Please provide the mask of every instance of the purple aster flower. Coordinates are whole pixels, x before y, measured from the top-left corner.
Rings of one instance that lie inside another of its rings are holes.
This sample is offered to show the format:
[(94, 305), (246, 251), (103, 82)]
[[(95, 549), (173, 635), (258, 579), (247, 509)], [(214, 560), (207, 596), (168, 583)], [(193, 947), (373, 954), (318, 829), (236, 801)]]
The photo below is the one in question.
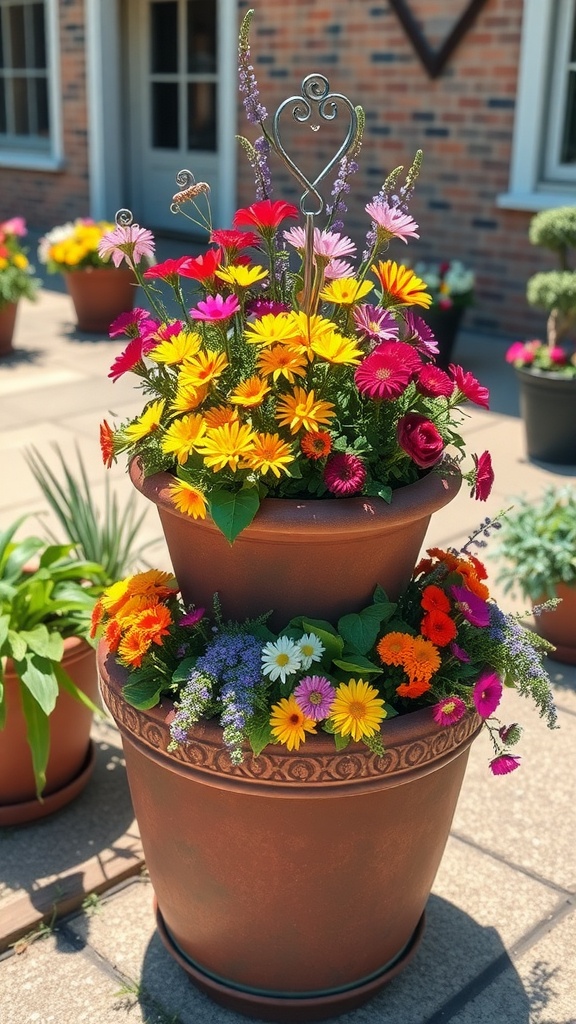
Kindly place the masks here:
[(466, 620), (476, 627), (483, 628), (487, 627), (490, 621), (490, 607), (487, 602), (480, 598), (464, 587), (452, 586), (450, 589), (458, 609), (462, 614)]
[(191, 609), (183, 615), (178, 624), (185, 627), (191, 627), (197, 624), (203, 617), (205, 613), (205, 608), (197, 608), (195, 609)]
[(398, 323), (392, 313), (388, 311), (369, 304), (363, 304), (354, 308), (353, 317), (357, 332), (364, 338), (375, 343), (391, 340), (398, 340), (399, 328)]
[(403, 340), (423, 352), (430, 356), (436, 356), (439, 352), (438, 344), (431, 329), (424, 319), (409, 310), (402, 310), (402, 315), (405, 322), (404, 335)]
[(503, 775), (511, 772), (520, 767), (521, 758), (517, 755), (512, 755), (506, 754), (504, 755), (499, 755), (490, 762), (490, 769), (494, 775)]
[(451, 726), (462, 718), (466, 711), (466, 705), (460, 697), (456, 696), (450, 696), (442, 700), (433, 707), (432, 711), (434, 720), (441, 726)]
[(478, 679), (473, 688), (472, 695), (475, 707), (479, 715), (483, 718), (487, 718), (491, 716), (499, 705), (501, 699), (503, 687), (500, 679), (495, 672), (485, 672)]
[(465, 663), (470, 661), (470, 658), (466, 651), (461, 648), (457, 643), (453, 642), (450, 645), (450, 650), (453, 656), (460, 661)]
[(314, 675), (303, 677), (294, 691), (294, 696), (303, 713), (315, 721), (328, 718), (335, 696), (335, 689), (325, 677)]
[(289, 304), (283, 303), (268, 299), (258, 298), (249, 301), (246, 306), (247, 314), (256, 318), (260, 318), (267, 314), (277, 315), (283, 312), (289, 312), (291, 308)]

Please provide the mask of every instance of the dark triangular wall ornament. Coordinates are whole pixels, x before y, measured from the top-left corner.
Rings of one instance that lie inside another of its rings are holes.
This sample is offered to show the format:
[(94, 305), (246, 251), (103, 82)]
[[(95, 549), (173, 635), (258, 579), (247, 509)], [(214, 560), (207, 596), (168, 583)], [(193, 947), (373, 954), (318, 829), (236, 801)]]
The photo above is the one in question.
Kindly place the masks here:
[(420, 26), (414, 17), (406, 0), (389, 0), (390, 6), (396, 13), (403, 26), (405, 31), (430, 78), (438, 77), (461, 40), (471, 26), (485, 4), (487, 0), (470, 0), (463, 12), (453, 26), (450, 32), (438, 50), (432, 50)]

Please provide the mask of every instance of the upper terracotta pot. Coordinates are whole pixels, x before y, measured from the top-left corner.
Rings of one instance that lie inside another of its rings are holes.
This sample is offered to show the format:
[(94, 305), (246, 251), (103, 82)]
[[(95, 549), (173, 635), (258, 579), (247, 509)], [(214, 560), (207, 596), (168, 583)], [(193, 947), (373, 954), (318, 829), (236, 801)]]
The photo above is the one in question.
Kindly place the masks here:
[(110, 325), (120, 314), (133, 308), (136, 292), (136, 282), (132, 269), (124, 267), (105, 267), (101, 268), (90, 267), (64, 274), (66, 286), (74, 304), (77, 320), (77, 328), (82, 331), (108, 335)]
[(132, 460), (129, 473), (136, 488), (157, 505), (174, 572), (186, 603), (211, 609), (215, 592), (219, 595), (225, 617), (242, 620), (274, 610), (269, 622), (272, 628), (282, 628), (293, 616), (302, 615), (336, 621), (341, 615), (370, 605), (376, 584), (380, 584), (393, 601), (404, 590), (413, 572), (432, 513), (447, 505), (461, 489), (460, 472), (433, 471), (415, 483), (395, 490), (390, 504), (378, 498), (365, 496), (339, 499), (303, 499), (265, 498), (252, 524), (231, 545), (210, 519), (195, 520), (176, 510), (170, 492), (171, 474), (163, 472), (145, 478), (139, 458)]

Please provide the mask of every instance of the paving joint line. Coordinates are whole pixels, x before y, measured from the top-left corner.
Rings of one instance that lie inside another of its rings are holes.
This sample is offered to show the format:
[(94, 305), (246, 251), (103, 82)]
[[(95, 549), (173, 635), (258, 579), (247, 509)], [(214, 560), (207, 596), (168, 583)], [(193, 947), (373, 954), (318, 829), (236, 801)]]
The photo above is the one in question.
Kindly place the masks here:
[(568, 897), (574, 897), (576, 889), (563, 885), (557, 883), (540, 875), (536, 872), (517, 863), (509, 860), (501, 854), (488, 848), (483, 846), (456, 830), (451, 830), (450, 834), (454, 839), (499, 862), (535, 881), (545, 887)]

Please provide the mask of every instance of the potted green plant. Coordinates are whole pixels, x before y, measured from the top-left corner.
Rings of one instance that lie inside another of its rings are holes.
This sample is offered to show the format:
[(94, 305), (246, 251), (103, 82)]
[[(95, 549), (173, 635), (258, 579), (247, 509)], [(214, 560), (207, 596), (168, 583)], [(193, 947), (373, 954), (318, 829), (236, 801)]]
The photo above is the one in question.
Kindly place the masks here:
[(78, 559), (71, 545), (51, 545), (36, 536), (13, 539), (26, 517), (20, 518), (0, 535), (0, 728), (0, 824), (19, 824), (54, 812), (75, 797), (88, 782), (95, 760), (90, 741), (90, 728), (97, 701), (97, 681), (93, 649), (89, 642), (90, 619), (97, 596), (102, 590), (103, 570), (100, 564)]
[(475, 273), (461, 261), (457, 259), (437, 262), (418, 261), (413, 269), (425, 283), (432, 297), (432, 305), (423, 313), (423, 318), (430, 328), (438, 345), (437, 364), (445, 368), (452, 360), (458, 333), (465, 310), (474, 302)]
[(128, 267), (119, 268), (99, 254), (98, 247), (102, 238), (114, 226), (106, 221), (95, 221), (89, 218), (77, 218), (76, 220), (56, 227), (40, 238), (38, 246), (38, 257), (40, 262), (46, 265), (48, 273), (62, 273), (75, 309), (78, 329), (82, 331), (107, 334), (110, 323), (122, 312), (133, 307), (135, 295), (135, 278)]
[(12, 344), (19, 300), (23, 298), (35, 300), (40, 282), (34, 275), (34, 268), (30, 265), (25, 248), (23, 248), (21, 240), (27, 233), (26, 224), (23, 218), (15, 217), (0, 224), (0, 357), (10, 354), (13, 350)]
[(494, 553), (500, 563), (498, 581), (503, 584), (505, 592), (519, 593), (537, 608), (551, 599), (559, 599), (558, 606), (539, 609), (536, 622), (538, 630), (556, 649), (551, 655), (555, 660), (576, 664), (576, 491), (571, 485), (547, 487), (538, 498), (519, 497), (510, 512), (504, 517), (498, 543)]
[(557, 464), (576, 465), (576, 355), (573, 347), (576, 334), (576, 272), (571, 266), (572, 252), (576, 247), (576, 207), (560, 207), (535, 214), (530, 224), (529, 239), (532, 244), (551, 250), (558, 257), (559, 269), (540, 272), (532, 276), (527, 283), (527, 298), (530, 305), (547, 312), (546, 341), (538, 339), (515, 343), (507, 349), (506, 360), (514, 366), (520, 387), (520, 405), (526, 433), (528, 457)]

